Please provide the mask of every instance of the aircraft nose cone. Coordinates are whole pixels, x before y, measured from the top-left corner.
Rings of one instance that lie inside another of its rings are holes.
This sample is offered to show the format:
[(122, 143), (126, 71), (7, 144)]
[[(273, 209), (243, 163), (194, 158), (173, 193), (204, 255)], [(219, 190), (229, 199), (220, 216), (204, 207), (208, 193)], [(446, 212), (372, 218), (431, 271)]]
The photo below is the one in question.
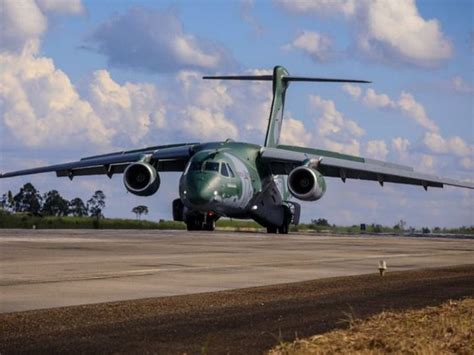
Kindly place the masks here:
[(186, 189), (187, 192), (186, 197), (189, 202), (194, 205), (204, 205), (210, 202), (214, 195), (215, 190), (212, 185), (212, 179), (207, 179), (200, 177), (191, 177), (187, 180)]

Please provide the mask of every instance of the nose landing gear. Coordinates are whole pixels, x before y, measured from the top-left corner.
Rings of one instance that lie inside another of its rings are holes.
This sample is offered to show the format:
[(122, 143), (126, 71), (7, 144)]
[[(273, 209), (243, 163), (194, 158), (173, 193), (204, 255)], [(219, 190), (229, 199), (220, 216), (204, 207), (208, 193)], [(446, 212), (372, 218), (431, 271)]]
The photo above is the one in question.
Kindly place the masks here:
[(201, 230), (210, 231), (215, 231), (215, 225), (217, 218), (213, 213), (201, 214), (197, 214), (191, 213), (186, 215), (185, 221), (186, 225), (188, 231), (197, 231)]

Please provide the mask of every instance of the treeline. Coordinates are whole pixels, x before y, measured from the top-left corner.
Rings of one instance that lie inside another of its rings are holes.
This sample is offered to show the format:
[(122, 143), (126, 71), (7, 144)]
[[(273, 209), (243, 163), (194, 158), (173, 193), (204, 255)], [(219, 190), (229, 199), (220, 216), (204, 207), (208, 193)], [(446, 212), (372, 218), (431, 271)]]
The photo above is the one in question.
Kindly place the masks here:
[(67, 216), (82, 217), (90, 216), (99, 219), (104, 217), (103, 212), (105, 205), (106, 195), (100, 190), (95, 191), (91, 198), (85, 202), (81, 198), (76, 197), (69, 201), (60, 195), (57, 190), (52, 190), (42, 195), (31, 183), (26, 183), (16, 195), (9, 191), (1, 196), (0, 203), (1, 209), (6, 212), (21, 213), (28, 213), (35, 216), (50, 216), (63, 217)]

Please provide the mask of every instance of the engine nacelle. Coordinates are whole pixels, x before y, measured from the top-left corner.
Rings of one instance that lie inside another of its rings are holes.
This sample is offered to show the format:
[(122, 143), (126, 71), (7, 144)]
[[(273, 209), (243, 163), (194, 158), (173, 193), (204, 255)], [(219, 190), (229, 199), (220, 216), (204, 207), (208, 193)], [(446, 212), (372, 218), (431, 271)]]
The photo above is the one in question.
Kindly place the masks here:
[(158, 173), (155, 168), (151, 165), (147, 163), (143, 162), (137, 162), (131, 164), (125, 169), (123, 177), (124, 184), (127, 190), (132, 193), (139, 196), (149, 196), (155, 193), (158, 189), (160, 185), (160, 178)]
[(295, 198), (305, 201), (315, 201), (321, 198), (324, 194), (326, 190), (326, 185), (323, 176), (317, 171), (306, 166), (301, 166), (292, 170), (289, 175), (287, 184), (290, 192)]

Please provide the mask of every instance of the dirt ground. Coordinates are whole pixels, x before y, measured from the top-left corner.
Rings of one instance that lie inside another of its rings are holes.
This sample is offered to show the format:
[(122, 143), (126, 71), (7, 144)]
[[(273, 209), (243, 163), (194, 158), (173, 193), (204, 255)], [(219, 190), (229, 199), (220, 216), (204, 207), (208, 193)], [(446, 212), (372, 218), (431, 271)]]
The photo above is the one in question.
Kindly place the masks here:
[(385, 310), (413, 309), (439, 304), (449, 299), (458, 299), (474, 295), (474, 265), (388, 273), (384, 278), (376, 274), (347, 277), (341, 277), (296, 283), (199, 294), (67, 307), (5, 314), (0, 314), (0, 354), (32, 352), (39, 353), (158, 353), (162, 354), (201, 353), (260, 354), (282, 341), (289, 341), (322, 333), (337, 328), (346, 328), (350, 319), (367, 317)]

